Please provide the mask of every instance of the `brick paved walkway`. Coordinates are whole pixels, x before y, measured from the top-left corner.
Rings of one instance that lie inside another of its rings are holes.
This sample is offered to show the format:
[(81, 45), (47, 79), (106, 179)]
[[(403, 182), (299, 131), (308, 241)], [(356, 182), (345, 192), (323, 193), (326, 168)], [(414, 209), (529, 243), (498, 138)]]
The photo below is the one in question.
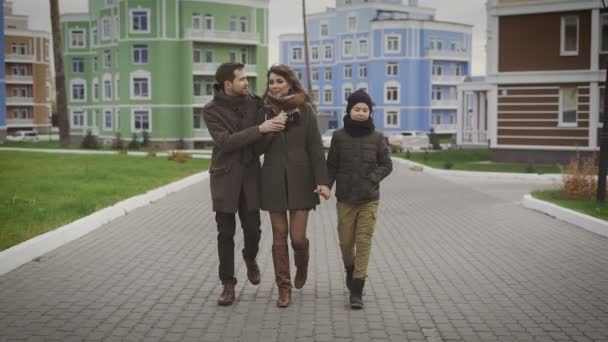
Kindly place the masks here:
[[(516, 200), (529, 186), (490, 185), (455, 182), (411, 171), (396, 163), (394, 172), (383, 185), (380, 214), (373, 247), (364, 311), (352, 311), (348, 308), (335, 227), (335, 201), (326, 202), (310, 215), (309, 234), (312, 245), (311, 268), (308, 284), (301, 290), (294, 290), (292, 307), (278, 310), (274, 304), (276, 298), (270, 249), (271, 238), (267, 214), (263, 214), (263, 233), (259, 261), (263, 272), (261, 285), (247, 284), (243, 262), (238, 263), (237, 304), (227, 308), (216, 307), (216, 300), (221, 290), (217, 278), (216, 235), (206, 182), (189, 188), (141, 209), (0, 278), (0, 340), (63, 341), (97, 340), (118, 341), (372, 341), (608, 341), (608, 239), (521, 207)], [(243, 247), (240, 233), (237, 240), (237, 250)]]

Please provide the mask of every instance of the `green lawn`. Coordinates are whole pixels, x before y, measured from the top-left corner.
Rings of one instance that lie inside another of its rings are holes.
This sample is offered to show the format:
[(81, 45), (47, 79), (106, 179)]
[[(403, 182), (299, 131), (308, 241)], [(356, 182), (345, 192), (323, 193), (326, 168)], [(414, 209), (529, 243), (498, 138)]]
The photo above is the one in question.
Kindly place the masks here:
[(543, 191), (536, 191), (532, 193), (532, 197), (542, 200), (573, 210), (598, 218), (604, 220), (608, 220), (608, 202), (596, 202), (595, 198), (580, 199), (578, 200), (562, 199), (560, 195), (560, 190), (545, 190)]
[(487, 149), (452, 149), (448, 150), (423, 152), (411, 152), (408, 159), (406, 152), (394, 153), (393, 156), (404, 158), (431, 167), (439, 169), (446, 169), (446, 162), (452, 163), (451, 169), (456, 170), (491, 172), (537, 173), (561, 173), (562, 171), (558, 165), (533, 164), (532, 165), (511, 163), (496, 163), (490, 162), (492, 157), (492, 151)]
[[(33, 142), (11, 141), (7, 141), (0, 143), (0, 147), (9, 147), (28, 148), (32, 148), (57, 149), (61, 148), (58, 141), (49, 141), (39, 140), (41, 141)], [(81, 145), (73, 143), (67, 148), (72, 149), (79, 149)]]
[(163, 157), (149, 158), (120, 155), (79, 155), (0, 151), (0, 220), (0, 251), (87, 215), (122, 200), (205, 170), (209, 167), (209, 160), (199, 159), (192, 159), (183, 164), (170, 161)]

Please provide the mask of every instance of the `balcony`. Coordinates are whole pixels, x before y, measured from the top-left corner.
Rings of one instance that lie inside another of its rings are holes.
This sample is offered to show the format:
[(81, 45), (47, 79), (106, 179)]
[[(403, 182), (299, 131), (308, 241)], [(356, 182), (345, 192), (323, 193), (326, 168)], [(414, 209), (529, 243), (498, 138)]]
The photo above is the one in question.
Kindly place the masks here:
[(260, 37), (260, 33), (256, 32), (221, 31), (219, 30), (200, 30), (188, 29), (185, 33), (185, 38), (190, 39), (195, 41), (210, 42), (231, 44), (252, 45), (259, 45), (261, 40)]
[(31, 84), (33, 83), (33, 79), (32, 75), (15, 75), (7, 74), (6, 77), (6, 83), (13, 84)]
[(455, 124), (432, 124), (432, 127), (436, 133), (455, 133), (457, 129), (457, 125)]
[(204, 95), (196, 96), (197, 95), (193, 96), (193, 104), (196, 106), (202, 106), (209, 102), (213, 99), (213, 96), (211, 95)]
[(32, 63), (36, 60), (34, 55), (26, 54), (6, 54), (5, 57), (5, 62), (20, 63)]
[(445, 100), (432, 100), (432, 105), (433, 109), (437, 109), (441, 108), (446, 109), (456, 109), (457, 107), (458, 101), (456, 100), (447, 99)]
[(33, 121), (33, 119), (8, 119), (6, 120), (7, 126), (19, 127), (30, 126), (34, 124)]
[(193, 131), (193, 138), (198, 141), (212, 141), (211, 135), (210, 135), (209, 131), (205, 128), (194, 128)]
[(462, 83), (466, 76), (448, 75), (432, 75), (432, 82), (433, 84), (437, 84), (456, 85)]
[(479, 145), (486, 145), (488, 144), (488, 140), (487, 131), (483, 130), (476, 130), (468, 129), (462, 131), (462, 143), (464, 144)]
[(439, 60), (450, 60), (467, 61), (470, 59), (470, 55), (468, 52), (461, 50), (448, 50), (428, 49), (428, 47), (425, 51), (425, 56), (432, 59)]
[[(192, 68), (193, 70), (193, 74), (196, 75), (211, 76), (215, 76), (216, 71), (220, 64), (221, 63), (194, 63)], [(257, 65), (253, 64), (246, 64), (245, 69), (247, 76), (254, 77), (258, 76), (256, 69)]]
[(33, 105), (34, 101), (33, 102), (33, 97), (18, 97), (13, 96), (11, 97), (7, 97), (6, 100), (7, 105)]

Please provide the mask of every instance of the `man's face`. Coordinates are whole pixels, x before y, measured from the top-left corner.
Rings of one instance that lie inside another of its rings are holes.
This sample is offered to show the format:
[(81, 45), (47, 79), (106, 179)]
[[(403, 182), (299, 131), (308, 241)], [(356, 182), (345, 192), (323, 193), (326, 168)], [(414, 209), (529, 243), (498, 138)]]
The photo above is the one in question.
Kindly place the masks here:
[(250, 94), (248, 81), (246, 77), (246, 73), (244, 69), (238, 69), (233, 72), (235, 76), (233, 82), (226, 82), (226, 93), (229, 95), (237, 96)]

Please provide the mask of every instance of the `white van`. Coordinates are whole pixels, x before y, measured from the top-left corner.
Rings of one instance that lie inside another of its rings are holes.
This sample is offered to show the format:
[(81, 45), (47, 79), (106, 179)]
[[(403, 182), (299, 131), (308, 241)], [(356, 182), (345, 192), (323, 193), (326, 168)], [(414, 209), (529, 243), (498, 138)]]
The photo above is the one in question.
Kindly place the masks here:
[(31, 131), (19, 130), (21, 131), (16, 131), (7, 136), (6, 140), (11, 141), (38, 141), (39, 139), (35, 131)]

